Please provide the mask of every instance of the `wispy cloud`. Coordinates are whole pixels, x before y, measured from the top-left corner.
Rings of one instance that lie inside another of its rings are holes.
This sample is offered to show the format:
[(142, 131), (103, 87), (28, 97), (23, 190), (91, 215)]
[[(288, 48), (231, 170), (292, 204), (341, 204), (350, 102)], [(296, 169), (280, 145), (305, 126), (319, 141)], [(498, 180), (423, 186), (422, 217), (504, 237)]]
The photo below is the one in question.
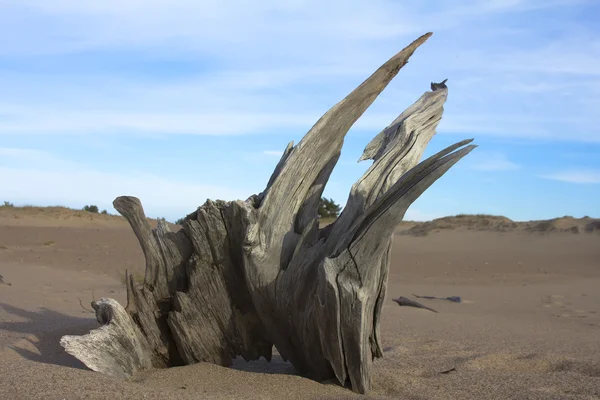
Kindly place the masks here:
[(500, 153), (484, 154), (476, 155), (474, 162), (471, 163), (471, 168), (475, 170), (486, 171), (512, 171), (517, 170), (521, 167), (519, 165), (509, 160), (505, 154)]
[(285, 2), (266, 0), (256, 3), (240, 0), (220, 2), (181, 0), (169, 1), (160, 0), (130, 1), (125, 5), (115, 0), (108, 0), (101, 3), (85, 3), (74, 0), (62, 0), (47, 2), (36, 0), (6, 0), (2, 3), (5, 26), (21, 37), (20, 43), (2, 47), (4, 52), (32, 54), (55, 52), (59, 53), (108, 48), (125, 48), (161, 45), (170, 52), (179, 52), (185, 49), (214, 52), (224, 43), (236, 50), (251, 53), (258, 49), (264, 54), (266, 44), (290, 43), (286, 56), (297, 51), (298, 43), (326, 43), (331, 38), (370, 40), (394, 39), (398, 37), (422, 32), (427, 25), (441, 30), (451, 29), (467, 22), (503, 14), (520, 13), (572, 5), (581, 1), (504, 0), (487, 1), (459, 0), (451, 3), (441, 0), (429, 2), (425, 5), (419, 2), (393, 2), (384, 0), (347, 2), (335, 0), (324, 3), (314, 0)]
[(541, 178), (571, 183), (578, 184), (600, 184), (600, 170), (589, 170), (568, 170), (560, 172), (551, 173), (551, 174), (540, 175)]
[[(220, 3), (185, 0), (128, 1), (127, 6), (113, 0), (96, 4), (74, 1), (4, 0), (0, 14), (0, 135), (134, 133), (221, 135), (307, 130), (319, 116), (369, 75), (383, 61), (419, 34), (431, 30), (438, 33), (422, 48), (380, 100), (357, 122), (357, 129), (380, 130), (427, 88), (429, 81), (448, 77), (451, 95), (440, 132), (565, 141), (600, 142), (600, 131), (591, 117), (597, 108), (600, 89), (600, 73), (600, 43), (590, 28), (557, 23), (563, 7), (594, 7), (594, 1), (474, 0), (419, 2), (391, 2), (387, 0), (319, 3), (314, 1), (284, 3), (268, 0), (258, 4), (237, 0)], [(529, 19), (532, 13), (554, 22), (546, 26)], [(512, 21), (527, 20), (527, 24), (506, 23), (508, 17)]]
[(9, 147), (0, 147), (0, 157), (9, 158), (13, 158), (24, 159), (28, 161), (34, 160), (38, 160), (41, 158), (48, 158), (49, 154), (43, 151), (36, 149), (19, 148)]
[[(0, 122), (0, 134), (71, 135), (85, 135), (111, 133), (188, 134), (197, 135), (234, 135), (269, 132), (277, 128), (295, 128), (308, 126), (315, 118), (311, 115), (296, 115), (281, 113), (256, 113), (244, 112), (196, 113), (177, 112), (165, 113), (129, 113), (120, 111), (100, 112), (81, 112), (65, 110), (58, 110), (54, 112), (46, 110), (37, 112), (32, 109), (25, 113), (21, 114), (18, 121)], [(36, 119), (28, 118), (35, 115)]]
[(75, 168), (82, 167), (68, 160), (58, 157), (53, 154), (43, 150), (38, 149), (15, 147), (0, 147), (0, 167), (4, 166), (15, 167), (13, 166), (44, 169), (55, 170), (67, 170)]
[(440, 217), (441, 216), (436, 214), (425, 212), (423, 212), (417, 209), (413, 209), (412, 207), (407, 210), (407, 211), (404, 218), (405, 221), (430, 221), (432, 220)]
[(234, 200), (247, 198), (249, 194), (242, 189), (198, 184), (182, 181), (178, 181), (171, 176), (162, 176), (131, 171), (115, 173), (99, 171), (71, 161), (62, 159), (44, 151), (33, 149), (0, 148), (0, 155), (5, 163), (11, 162), (14, 166), (0, 165), (0, 186), (6, 199), (16, 203), (57, 204), (79, 208), (86, 204), (95, 204), (102, 208), (112, 210), (112, 201), (117, 197), (123, 195), (132, 195), (140, 198), (148, 215), (155, 217), (165, 217), (174, 220), (190, 212), (209, 198), (214, 199)]
[[(236, 182), (242, 177), (260, 191), (288, 140), (298, 140), (327, 111), (405, 44), (429, 30), (436, 34), (418, 50), (398, 76), (355, 125), (347, 138), (341, 161), (325, 193), (341, 202), (347, 197), (347, 189), (367, 166), (355, 162), (367, 141), (429, 88), (429, 82), (448, 78), (449, 95), (436, 143), (473, 136), (481, 146), (435, 186), (444, 187), (446, 180), (477, 179), (478, 189), (488, 184), (489, 190), (472, 196), (452, 194), (457, 203), (443, 207), (444, 213), (464, 212), (467, 200), (484, 203), (486, 208), (511, 190), (498, 188), (495, 174), (460, 174), (470, 167), (486, 171), (538, 170), (548, 158), (541, 148), (580, 151), (584, 147), (591, 154), (580, 166), (592, 170), (560, 171), (546, 177), (563, 181), (596, 182), (598, 165), (593, 156), (600, 144), (600, 128), (596, 116), (600, 108), (600, 32), (593, 16), (600, 12), (598, 0), (445, 0), (422, 1), (334, 0), (324, 3), (315, 1), (229, 0), (225, 2), (174, 0), (82, 1), (0, 0), (0, 188), (30, 202), (95, 202), (107, 209), (114, 196), (135, 192), (160, 215), (163, 205), (186, 213), (207, 198), (244, 198), (253, 191), (222, 187), (220, 182)], [(439, 205), (439, 192), (432, 200), (409, 210), (408, 219), (429, 219)], [(68, 178), (83, 182), (77, 194), (64, 183)], [(518, 187), (517, 174), (503, 173), (502, 180)], [(502, 141), (504, 155), (491, 156), (491, 146)], [(511, 159), (528, 146), (527, 157)], [(217, 158), (216, 145), (228, 152)], [(454, 193), (457, 183), (448, 184), (447, 191)], [(151, 169), (153, 174), (141, 174), (135, 170)], [(21, 185), (25, 179), (40, 185)], [(51, 149), (49, 153), (30, 148)]]
[(277, 150), (264, 150), (263, 153), (264, 155), (276, 157), (280, 157), (283, 155), (283, 151)]

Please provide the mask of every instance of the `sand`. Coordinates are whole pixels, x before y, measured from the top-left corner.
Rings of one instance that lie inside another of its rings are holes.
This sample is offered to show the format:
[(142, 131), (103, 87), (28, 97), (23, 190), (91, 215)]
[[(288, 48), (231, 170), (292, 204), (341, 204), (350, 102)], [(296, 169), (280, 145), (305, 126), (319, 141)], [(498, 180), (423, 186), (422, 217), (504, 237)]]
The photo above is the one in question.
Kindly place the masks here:
[[(442, 224), (405, 234), (414, 224), (406, 224), (395, 234), (387, 302), (382, 322), (385, 357), (375, 363), (372, 391), (367, 398), (392, 399), (600, 399), (600, 234), (584, 230), (591, 220), (556, 221), (549, 223), (561, 229), (529, 229), (486, 222)], [(79, 298), (87, 306), (93, 297), (110, 296), (125, 304), (125, 289), (121, 281), (125, 268), (140, 275), (145, 261), (133, 233), (121, 218), (75, 213), (64, 209), (0, 209), (0, 270), (4, 283), (0, 283), (0, 399), (170, 399), (275, 398), (320, 399), (364, 398), (331, 383), (319, 383), (294, 375), (293, 367), (276, 356), (270, 364), (263, 360), (247, 363), (237, 359), (232, 369), (204, 363), (142, 374), (125, 383), (91, 371), (63, 351), (58, 342), (63, 334), (82, 334), (97, 326), (94, 316), (80, 307)], [(411, 297), (413, 293), (440, 297), (461, 296), (464, 301), (458, 304), (440, 300), (420, 300), (440, 313), (398, 306), (390, 300), (398, 296)], [(569, 224), (581, 227), (576, 234)]]

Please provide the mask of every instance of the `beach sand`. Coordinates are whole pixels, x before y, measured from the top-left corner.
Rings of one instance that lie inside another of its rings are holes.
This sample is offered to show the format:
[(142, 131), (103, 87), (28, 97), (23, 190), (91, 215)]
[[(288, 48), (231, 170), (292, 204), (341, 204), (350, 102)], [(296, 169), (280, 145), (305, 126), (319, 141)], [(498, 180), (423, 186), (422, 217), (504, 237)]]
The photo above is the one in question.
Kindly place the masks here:
[[(57, 209), (0, 209), (0, 296), (0, 399), (320, 399), (370, 398), (380, 399), (600, 399), (600, 234), (582, 229), (524, 229), (486, 223), (487, 230), (461, 223), (406, 234), (409, 224), (395, 234), (386, 303), (381, 324), (385, 356), (374, 363), (373, 389), (368, 396), (357, 395), (332, 383), (320, 383), (295, 375), (293, 367), (275, 355), (271, 364), (263, 360), (248, 363), (238, 359), (231, 369), (204, 363), (176, 368), (147, 372), (124, 382), (91, 371), (61, 349), (59, 339), (64, 334), (83, 334), (97, 326), (94, 315), (82, 309), (94, 298), (113, 297), (125, 305), (125, 288), (122, 282), (125, 268), (141, 277), (145, 260), (133, 232), (121, 218)], [(440, 297), (461, 296), (464, 302), (419, 299), (424, 304), (440, 313), (398, 306), (390, 300), (399, 296), (412, 298), (414, 294)], [(575, 220), (582, 228), (590, 221)]]

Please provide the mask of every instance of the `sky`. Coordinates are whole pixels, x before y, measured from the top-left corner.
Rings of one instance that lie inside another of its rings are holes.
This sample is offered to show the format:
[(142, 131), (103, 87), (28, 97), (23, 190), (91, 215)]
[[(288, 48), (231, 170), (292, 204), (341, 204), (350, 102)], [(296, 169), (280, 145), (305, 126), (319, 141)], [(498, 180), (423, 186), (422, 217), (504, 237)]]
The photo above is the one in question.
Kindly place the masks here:
[(372, 161), (357, 162), (366, 144), (429, 88), (430, 82), (448, 78), (449, 93), (443, 118), (425, 156), (463, 139), (474, 138), (479, 147), (443, 176), (411, 206), (404, 219), (423, 220), (462, 213), (501, 214), (515, 220), (547, 219), (567, 215), (600, 217), (600, 43), (600, 0), (406, 0), (253, 1), (143, 0), (88, 2), (77, 0), (0, 0), (0, 200), (20, 205), (60, 205), (77, 208), (92, 204), (116, 214), (111, 202), (119, 195), (139, 196), (148, 216), (174, 220), (189, 213), (209, 199), (242, 200), (263, 190), (288, 141), (297, 142), (328, 109), (343, 98), (388, 59), (423, 33), (434, 33), (348, 133), (341, 157), (323, 195), (345, 205), (350, 188)]

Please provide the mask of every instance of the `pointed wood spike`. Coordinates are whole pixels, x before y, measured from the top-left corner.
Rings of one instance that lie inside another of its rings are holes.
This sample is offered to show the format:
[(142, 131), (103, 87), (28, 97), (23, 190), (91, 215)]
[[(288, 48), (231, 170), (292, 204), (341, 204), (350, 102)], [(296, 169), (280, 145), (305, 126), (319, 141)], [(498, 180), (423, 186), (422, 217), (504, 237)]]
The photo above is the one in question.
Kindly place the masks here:
[[(360, 236), (364, 235), (367, 231), (371, 231), (372, 241), (371, 245), (376, 246), (384, 245), (378, 238), (390, 236), (397, 225), (402, 219), (406, 210), (425, 190), (445, 173), (452, 166), (478, 146), (472, 145), (463, 147), (474, 139), (468, 139), (450, 146), (430, 157), (413, 168), (403, 176), (384, 194), (359, 217), (337, 244), (336, 249), (332, 254), (338, 255), (353, 242), (359, 241)], [(382, 227), (371, 230), (373, 224), (378, 221), (383, 223)], [(462, 149), (454, 151), (462, 147)]]
[(430, 140), (435, 134), (435, 130), (442, 117), (443, 107), (447, 97), (447, 89), (434, 92), (430, 91), (426, 92), (414, 103), (403, 112), (386, 128), (375, 137), (366, 147), (361, 160), (368, 159), (374, 159), (373, 163), (363, 175), (353, 184), (345, 207), (339, 217), (332, 225), (329, 232), (330, 237), (341, 237), (361, 214), (392, 186), (399, 178), (418, 163)]
[(156, 285), (159, 273), (161, 263), (160, 256), (156, 241), (144, 212), (141, 202), (138, 198), (131, 196), (119, 196), (113, 202), (114, 208), (128, 221), (140, 244), (146, 260), (145, 283)]
[(408, 61), (413, 52), (433, 34), (427, 33), (416, 40), (385, 63), (345, 98), (324, 114), (308, 132), (290, 154), (279, 174), (274, 181), (261, 204), (261, 234), (264, 240), (263, 245), (268, 248), (275, 247), (272, 252), (277, 253), (282, 244), (279, 238), (292, 229), (295, 216), (306, 200), (317, 178), (327, 181), (331, 170), (324, 177), (321, 172), (326, 168), (331, 169), (329, 165), (332, 159), (339, 156), (346, 133)]

